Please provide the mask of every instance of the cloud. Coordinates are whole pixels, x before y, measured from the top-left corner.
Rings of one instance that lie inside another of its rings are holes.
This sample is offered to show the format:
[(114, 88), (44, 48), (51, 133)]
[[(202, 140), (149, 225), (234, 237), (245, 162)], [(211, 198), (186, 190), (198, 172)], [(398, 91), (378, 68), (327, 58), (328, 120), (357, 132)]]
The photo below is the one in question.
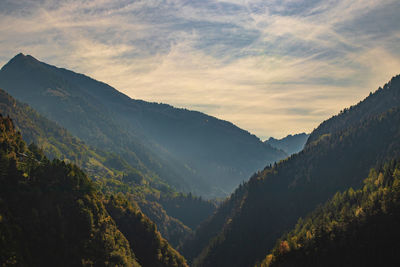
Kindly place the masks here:
[(0, 3), (0, 63), (4, 63), (19, 51), (30, 54), (51, 64), (72, 69), (108, 83), (132, 97), (194, 109), (228, 120), (263, 138), (271, 136), (281, 137), (287, 134), (312, 130), (323, 120), (361, 99), (400, 71), (400, 38), (399, 19), (400, 3), (396, 1), (360, 0), (356, 1), (334, 0), (325, 1), (317, 0), (303, 1), (297, 0), (275, 1), (249, 0), (206, 0), (202, 1), (176, 0), (161, 1), (155, 0), (117, 1), (107, 0), (85, 1), (72, 0), (14, 1), (5, 0)]

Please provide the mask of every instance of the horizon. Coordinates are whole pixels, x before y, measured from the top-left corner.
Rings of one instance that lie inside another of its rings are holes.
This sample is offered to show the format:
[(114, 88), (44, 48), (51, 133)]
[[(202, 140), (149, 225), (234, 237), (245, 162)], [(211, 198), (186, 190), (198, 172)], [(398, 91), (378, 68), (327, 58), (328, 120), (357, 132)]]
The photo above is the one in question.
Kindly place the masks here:
[(106, 83), (132, 98), (153, 102), (170, 104), (176, 107), (199, 111), (221, 119), (229, 121), (264, 140), (270, 137), (281, 138), (291, 134), (310, 132), (324, 120), (344, 109), (359, 102), (400, 72), (399, 27), (400, 18), (396, 15), (400, 9), (400, 3), (393, 1), (364, 1), (349, 3), (343, 0), (331, 2), (321, 1), (274, 1), (267, 3), (260, 1), (206, 1), (198, 4), (181, 0), (160, 3), (156, 1), (140, 2), (123, 1), (118, 3), (107, 0), (90, 2), (72, 1), (62, 4), (58, 1), (44, 1), (38, 3), (5, 1), (0, 4), (1, 39), (0, 64), (4, 65), (17, 53), (29, 54), (43, 62), (78, 72)]

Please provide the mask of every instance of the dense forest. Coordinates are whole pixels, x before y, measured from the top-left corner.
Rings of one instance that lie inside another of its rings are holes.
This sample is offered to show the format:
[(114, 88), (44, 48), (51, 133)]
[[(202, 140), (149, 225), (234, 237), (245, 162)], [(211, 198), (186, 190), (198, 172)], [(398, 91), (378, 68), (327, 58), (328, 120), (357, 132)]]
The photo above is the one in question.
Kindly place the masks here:
[[(17, 101), (4, 91), (0, 89), (0, 113), (11, 116), (16, 127), (22, 134), (27, 142), (37, 144), (47, 157), (51, 159), (56, 158), (76, 164), (85, 171), (103, 193), (114, 193), (123, 192), (131, 202), (140, 207), (145, 214), (157, 225), (160, 232), (175, 247), (179, 246), (188, 235), (206, 218), (214, 212), (216, 206), (212, 202), (197, 198), (190, 194), (178, 193), (171, 187), (157, 177), (142, 172), (132, 167), (119, 155), (89, 146), (56, 123), (45, 118), (27, 105)], [(189, 205), (190, 214), (179, 212), (185, 205)], [(190, 227), (181, 222), (190, 219)]]
[(105, 207), (111, 216), (115, 221), (117, 226), (127, 239), (130, 245), (138, 259), (139, 263), (143, 266), (152, 266), (156, 267), (171, 266), (187, 266), (184, 258), (168, 244), (166, 240), (162, 238), (155, 224), (151, 221), (140, 211), (134, 208), (131, 204), (121, 193), (117, 195), (111, 195), (105, 202)]
[(336, 193), (334, 197), (304, 219), (300, 219), (293, 230), (279, 240), (272, 251), (259, 266), (398, 266), (400, 262), (398, 255), (398, 241), (400, 237), (399, 225), (400, 221), (400, 161), (393, 160), (376, 169), (372, 169), (368, 177), (364, 181), (364, 186), (357, 190), (349, 189), (341, 193)]
[[(193, 266), (251, 266), (265, 257), (265, 253), (272, 248), (276, 240), (286, 231), (293, 227), (299, 217), (303, 217), (320, 204), (332, 197), (336, 192), (345, 190), (351, 187), (360, 189), (364, 177), (368, 175), (369, 169), (387, 160), (400, 157), (400, 105), (397, 97), (400, 93), (400, 77), (396, 76), (382, 88), (369, 96), (357, 106), (345, 110), (333, 118), (338, 126), (342, 117), (346, 121), (353, 121), (339, 130), (334, 125), (332, 132), (322, 134), (315, 139), (316, 134), (322, 131), (318, 128), (310, 135), (315, 137), (309, 141), (304, 150), (276, 164), (267, 167), (262, 171), (256, 174), (226, 201), (211, 218), (201, 225), (194, 238), (190, 239), (183, 247), (182, 251), (189, 261), (193, 262)], [(361, 107), (367, 110), (366, 106), (371, 106), (369, 116), (364, 116), (357, 120)], [(320, 127), (330, 124), (329, 120)]]
[[(19, 132), (15, 131), (12, 121), (7, 117), (0, 117), (0, 252), (0, 261), (3, 266), (138, 266), (142, 263), (146, 266), (186, 266), (185, 260), (159, 234), (155, 225), (143, 214), (129, 205), (123, 195), (106, 197), (96, 188), (93, 182), (76, 165), (55, 159), (49, 160), (34, 143), (27, 147)], [(127, 224), (136, 226), (129, 228), (130, 232), (123, 226)]]
[(0, 71), (0, 86), (18, 100), (27, 103), (41, 114), (54, 121), (89, 145), (118, 154), (134, 168), (143, 173), (158, 177), (178, 191), (189, 192), (208, 198), (223, 197), (230, 194), (247, 176), (268, 164), (284, 158), (287, 154), (264, 143), (258, 138), (228, 122), (217, 119), (199, 112), (175, 108), (169, 105), (153, 103), (132, 99), (108, 85), (79, 74), (43, 63), (30, 56), (19, 54), (7, 63)]

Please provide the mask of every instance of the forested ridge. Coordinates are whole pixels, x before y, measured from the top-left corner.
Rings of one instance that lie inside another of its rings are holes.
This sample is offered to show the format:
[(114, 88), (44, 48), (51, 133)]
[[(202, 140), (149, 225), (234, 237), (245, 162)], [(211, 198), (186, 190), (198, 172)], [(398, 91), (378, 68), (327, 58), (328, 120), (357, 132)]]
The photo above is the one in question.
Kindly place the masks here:
[(371, 92), (365, 99), (357, 104), (343, 110), (337, 115), (321, 123), (310, 135), (307, 141), (307, 144), (312, 143), (325, 134), (333, 134), (340, 131), (357, 124), (362, 121), (372, 116), (375, 116), (393, 108), (399, 107), (400, 99), (400, 74), (391, 79), (388, 83), (383, 86), (378, 88), (374, 93)]
[(171, 266), (183, 267), (187, 265), (185, 259), (175, 250), (167, 242), (159, 233), (155, 224), (151, 221), (139, 210), (134, 208), (131, 204), (121, 193), (117, 195), (112, 195), (107, 199), (105, 201), (105, 207), (116, 223), (121, 232), (124, 234), (133, 250), (134, 250), (140, 264), (144, 266), (152, 266), (156, 267)]
[(364, 186), (357, 190), (351, 188), (341, 193), (336, 193), (334, 197), (325, 204), (319, 207), (304, 219), (300, 219), (292, 231), (280, 238), (272, 251), (259, 266), (387, 266), (398, 266), (400, 262), (398, 255), (400, 232), (399, 226), (400, 220), (400, 161), (393, 160), (376, 169), (371, 169), (369, 176), (364, 181)]
[[(0, 222), (0, 260), (2, 265), (9, 266), (138, 266), (142, 263), (146, 266), (186, 266), (185, 260), (162, 238), (155, 225), (139, 210), (132, 207), (123, 195), (105, 197), (76, 165), (55, 159), (49, 160), (34, 143), (27, 147), (19, 132), (15, 131), (12, 121), (7, 117), (1, 117), (0, 124)], [(128, 228), (133, 232), (128, 233), (122, 221), (126, 224), (136, 226)], [(124, 211), (116, 214), (114, 210)], [(129, 245), (135, 243), (135, 247)], [(115, 218), (109, 215), (114, 214)]]
[[(399, 77), (397, 76), (381, 89), (367, 98), (361, 105), (379, 106), (379, 110), (372, 106), (368, 116), (359, 117), (359, 107), (355, 106), (342, 112), (333, 118), (335, 125), (339, 125), (342, 117), (347, 121), (351, 121), (340, 129), (333, 127), (332, 134), (328, 131), (307, 144), (304, 150), (276, 164), (267, 167), (262, 171), (257, 173), (224, 203), (211, 218), (204, 223), (197, 231), (195, 237), (187, 242), (183, 247), (183, 253), (194, 266), (253, 266), (257, 261), (261, 261), (273, 246), (277, 238), (294, 226), (299, 217), (303, 217), (320, 204), (325, 202), (337, 192), (346, 190), (351, 187), (356, 189), (360, 187), (370, 168), (392, 159), (400, 157), (400, 104), (394, 96), (398, 95), (400, 91)], [(329, 120), (322, 126), (330, 124)], [(379, 100), (387, 104), (381, 105)], [(315, 132), (321, 132), (318, 127)], [(314, 132), (310, 136), (317, 136)]]

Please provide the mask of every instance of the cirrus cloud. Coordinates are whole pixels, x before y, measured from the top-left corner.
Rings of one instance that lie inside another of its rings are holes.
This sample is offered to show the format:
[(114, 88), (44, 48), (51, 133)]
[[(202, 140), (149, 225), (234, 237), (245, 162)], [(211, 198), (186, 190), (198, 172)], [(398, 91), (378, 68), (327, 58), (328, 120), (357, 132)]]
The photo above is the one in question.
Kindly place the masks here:
[(3, 64), (18, 52), (30, 54), (43, 61), (80, 72), (106, 82), (132, 97), (198, 110), (230, 121), (264, 138), (271, 136), (280, 137), (290, 133), (310, 131), (323, 120), (344, 108), (359, 101), (370, 92), (400, 72), (400, 19), (397, 15), (400, 10), (400, 3), (395, 0), (376, 1), (372, 0), (347, 1), (343, 0), (287, 0), (283, 1), (241, 0), (208, 0), (200, 1), (178, 0), (144, 0), (128, 1), (96, 0), (92, 1), (76, 0), (63, 1), (49, 0), (35, 1), (27, 0), (15, 1), (5, 0), (0, 3), (0, 63)]

